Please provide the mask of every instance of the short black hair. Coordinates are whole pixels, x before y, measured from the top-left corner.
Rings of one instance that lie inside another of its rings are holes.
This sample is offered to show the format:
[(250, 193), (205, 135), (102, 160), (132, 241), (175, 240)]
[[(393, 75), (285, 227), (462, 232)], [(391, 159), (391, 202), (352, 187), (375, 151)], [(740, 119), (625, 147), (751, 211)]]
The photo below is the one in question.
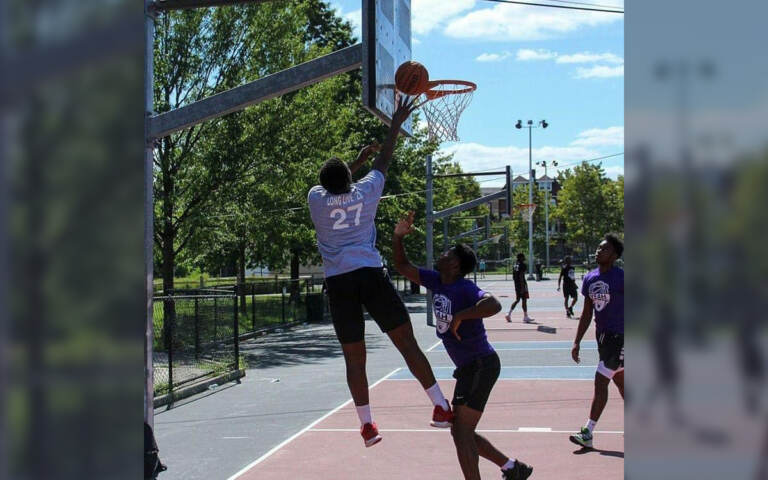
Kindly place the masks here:
[(525, 255), (522, 253), (518, 253), (516, 258), (518, 259), (516, 260), (521, 260), (525, 258)]
[(568, 263), (572, 261), (571, 257), (570, 256), (566, 256), (564, 259), (565, 262)]
[(624, 249), (624, 245), (617, 235), (610, 233), (605, 236), (604, 239), (606, 241), (612, 246), (614, 250), (617, 255), (617, 258), (621, 258)]
[(461, 243), (457, 243), (452, 249), (459, 259), (460, 269), (460, 274), (464, 276), (473, 271), (475, 268), (477, 261), (475, 253), (468, 245)]
[(320, 183), (326, 190), (332, 194), (339, 194), (348, 193), (352, 182), (350, 170), (345, 163), (336, 157), (332, 157), (324, 163), (320, 170), (319, 177)]

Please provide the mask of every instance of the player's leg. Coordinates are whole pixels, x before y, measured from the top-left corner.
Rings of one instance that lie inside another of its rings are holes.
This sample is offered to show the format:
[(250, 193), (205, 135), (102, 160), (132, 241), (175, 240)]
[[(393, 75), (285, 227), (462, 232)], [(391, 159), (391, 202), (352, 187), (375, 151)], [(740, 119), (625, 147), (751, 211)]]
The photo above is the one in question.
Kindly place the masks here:
[(366, 349), (364, 340), (350, 343), (342, 343), (342, 349), (345, 361), (346, 369), (346, 377), (351, 395), (356, 406), (369, 405), (368, 384), (366, 370)]
[(617, 387), (619, 391), (622, 398), (623, 400), (624, 398), (624, 370), (620, 370), (614, 375), (613, 380)]
[(522, 300), (522, 308), (524, 313), (523, 320), (524, 322), (529, 323), (533, 321), (528, 315), (528, 301), (529, 295), (528, 290), (527, 283), (523, 283)]
[(572, 442), (585, 447), (592, 447), (593, 431), (607, 403), (608, 397), (608, 388), (611, 381), (619, 371), (623, 370), (623, 336), (604, 332), (598, 336), (598, 350), (600, 359), (595, 376), (594, 385), (594, 393), (589, 417), (584, 427), (576, 434), (569, 437)]
[(425, 389), (435, 384), (436, 380), (430, 365), (426, 357), (416, 341), (410, 321), (386, 332), (391, 340), (405, 360), (408, 367), (411, 372)]
[(361, 305), (358, 294), (359, 290), (355, 285), (357, 272), (351, 272), (341, 275), (327, 278), (329, 303), (335, 332), (341, 345), (345, 361), (347, 383), (361, 423), (361, 431), (366, 447), (370, 447), (382, 439), (373, 420), (369, 402), (369, 394), (366, 370), (366, 351), (364, 339), (364, 319)]
[(475, 410), (464, 405), (455, 405), (454, 410), (454, 422), (451, 428), (451, 432), (462, 472), (466, 480), (481, 480), (478, 463), (479, 457), (478, 446), (475, 440), (475, 432), (476, 426), (481, 416), (482, 412)]
[(508, 312), (505, 316), (505, 318), (507, 322), (511, 322), (511, 314), (517, 305), (521, 298), (519, 291), (516, 285), (515, 290), (516, 294), (516, 298), (514, 302), (512, 303)]
[(386, 333), (403, 357), (410, 371), (422, 386), (435, 407), (431, 423), (433, 427), (448, 428), (452, 419), (450, 407), (441, 390), (436, 380), (428, 360), (416, 341), (408, 312), (387, 274), (381, 269), (366, 269), (366, 276), (362, 281), (363, 291), (367, 292), (363, 299), (366, 308), (384, 333)]

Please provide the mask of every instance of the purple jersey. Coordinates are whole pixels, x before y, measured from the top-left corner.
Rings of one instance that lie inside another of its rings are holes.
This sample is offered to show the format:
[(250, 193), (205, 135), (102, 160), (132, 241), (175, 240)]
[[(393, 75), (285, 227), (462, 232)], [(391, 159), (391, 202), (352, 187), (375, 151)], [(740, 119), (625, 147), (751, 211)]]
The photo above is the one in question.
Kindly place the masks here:
[(482, 318), (464, 320), (459, 327), (458, 333), (462, 340), (458, 341), (449, 328), (450, 324), (454, 314), (475, 305), (486, 293), (475, 284), (469, 280), (462, 278), (451, 284), (441, 284), (439, 272), (432, 270), (419, 269), (420, 284), (432, 291), (433, 309), (436, 321), (436, 334), (442, 340), (448, 354), (457, 367), (465, 365), (478, 357), (487, 355), (495, 351), (488, 341)]
[(592, 301), (594, 309), (596, 328), (598, 335), (603, 332), (624, 333), (624, 271), (616, 266), (606, 272), (601, 274), (599, 268), (589, 272), (584, 278), (582, 286), (582, 294), (589, 297)]

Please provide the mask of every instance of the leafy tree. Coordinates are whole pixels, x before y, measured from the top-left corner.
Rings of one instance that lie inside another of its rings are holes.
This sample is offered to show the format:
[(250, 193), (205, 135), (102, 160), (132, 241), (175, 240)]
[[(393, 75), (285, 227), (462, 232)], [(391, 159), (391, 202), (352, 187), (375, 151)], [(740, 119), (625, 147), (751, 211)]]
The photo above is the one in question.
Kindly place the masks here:
[(605, 172), (600, 164), (594, 165), (585, 162), (571, 169), (561, 171), (558, 177), (561, 188), (558, 195), (556, 208), (552, 212), (551, 217), (561, 220), (565, 227), (565, 241), (583, 254), (593, 250), (607, 232), (623, 232), (624, 227), (623, 184), (623, 176), (615, 182), (606, 177)]

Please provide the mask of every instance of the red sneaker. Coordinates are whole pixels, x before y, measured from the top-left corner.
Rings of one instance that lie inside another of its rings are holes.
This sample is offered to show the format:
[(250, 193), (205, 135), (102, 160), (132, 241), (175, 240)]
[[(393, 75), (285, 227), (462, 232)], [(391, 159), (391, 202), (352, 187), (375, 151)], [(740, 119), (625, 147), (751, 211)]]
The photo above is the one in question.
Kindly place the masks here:
[(361, 427), (361, 435), (363, 438), (366, 447), (370, 447), (374, 445), (382, 440), (382, 438), (379, 434), (376, 423), (367, 423)]
[(432, 420), (430, 423), (431, 426), (439, 428), (448, 428), (452, 425), (454, 416), (449, 406), (447, 411), (440, 406), (435, 406), (434, 408)]

